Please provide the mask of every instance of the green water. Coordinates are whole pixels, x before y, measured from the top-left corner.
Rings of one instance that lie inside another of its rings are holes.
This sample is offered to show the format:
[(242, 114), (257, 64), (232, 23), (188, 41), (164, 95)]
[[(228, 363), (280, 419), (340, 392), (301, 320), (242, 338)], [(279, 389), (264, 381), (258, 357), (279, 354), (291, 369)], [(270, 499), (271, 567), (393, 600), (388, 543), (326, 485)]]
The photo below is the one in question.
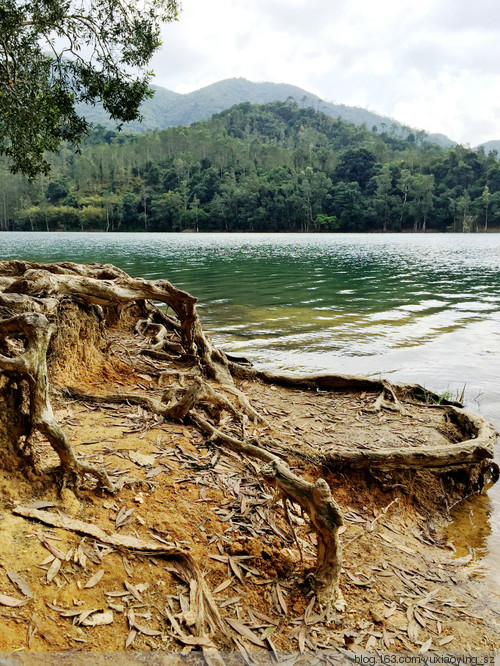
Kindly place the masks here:
[[(392, 235), (344, 234), (305, 235), (283, 234), (83, 234), (4, 233), (0, 235), (0, 258), (114, 263), (134, 276), (167, 279), (198, 297), (202, 323), (222, 348), (246, 356), (263, 368), (291, 372), (328, 372), (383, 375), (395, 380), (418, 382), (439, 393), (461, 394), (464, 388), (467, 405), (500, 426), (500, 234)], [(500, 592), (500, 573), (494, 562), (500, 560), (500, 486), (490, 491), (490, 498), (478, 513), (477, 533), (468, 536), (475, 551), (489, 553), (485, 560), (486, 571)], [(484, 529), (484, 515), (490, 515), (492, 530)]]

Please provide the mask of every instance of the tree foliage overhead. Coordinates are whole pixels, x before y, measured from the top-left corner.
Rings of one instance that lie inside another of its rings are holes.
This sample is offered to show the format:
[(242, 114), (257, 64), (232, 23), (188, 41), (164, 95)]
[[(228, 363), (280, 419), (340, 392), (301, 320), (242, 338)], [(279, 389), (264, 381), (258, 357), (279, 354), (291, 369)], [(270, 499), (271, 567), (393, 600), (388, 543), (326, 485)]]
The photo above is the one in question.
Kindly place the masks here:
[(160, 43), (160, 27), (163, 22), (175, 20), (178, 12), (177, 0), (62, 0), (1, 0), (0, 9), (0, 151), (10, 157), (12, 170), (33, 177), (50, 169), (43, 152), (55, 151), (63, 141), (78, 143), (89, 129), (89, 124), (75, 112), (75, 104), (82, 102), (93, 104), (100, 101), (109, 115), (119, 121), (130, 121), (139, 118), (139, 105), (149, 94), (148, 82), (151, 75), (145, 68)]

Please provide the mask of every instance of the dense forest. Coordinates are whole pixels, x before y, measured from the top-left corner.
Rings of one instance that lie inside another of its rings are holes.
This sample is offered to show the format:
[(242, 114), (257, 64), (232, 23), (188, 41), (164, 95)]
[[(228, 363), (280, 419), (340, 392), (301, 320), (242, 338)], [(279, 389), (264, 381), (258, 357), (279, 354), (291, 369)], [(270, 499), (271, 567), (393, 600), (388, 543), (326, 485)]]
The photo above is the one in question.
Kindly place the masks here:
[(31, 182), (9, 172), (6, 163), (1, 163), (0, 204), (0, 230), (209, 231), (483, 231), (500, 226), (500, 163), (496, 154), (459, 146), (444, 148), (427, 141), (424, 132), (409, 131), (404, 137), (386, 127), (366, 129), (289, 101), (256, 105), (242, 103), (192, 126), (130, 134), (98, 127), (87, 139), (77, 154), (68, 146), (50, 157), (51, 175)]

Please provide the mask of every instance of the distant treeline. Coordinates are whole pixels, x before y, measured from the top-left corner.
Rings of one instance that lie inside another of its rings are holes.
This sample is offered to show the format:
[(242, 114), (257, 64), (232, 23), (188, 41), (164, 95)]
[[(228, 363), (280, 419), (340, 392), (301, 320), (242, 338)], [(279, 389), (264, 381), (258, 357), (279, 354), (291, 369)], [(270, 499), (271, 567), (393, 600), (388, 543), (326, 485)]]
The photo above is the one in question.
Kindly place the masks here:
[(481, 231), (500, 226), (500, 164), (496, 153), (488, 154), (460, 146), (445, 149), (425, 141), (424, 132), (408, 132), (406, 138), (389, 131), (368, 130), (288, 101), (261, 105), (241, 104), (192, 126), (150, 131), (144, 134), (125, 134), (98, 127), (76, 154), (68, 147), (51, 157), (52, 175), (31, 183), (8, 172), (5, 162), (1, 164), (0, 197), (0, 229), (7, 230), (181, 231), (188, 229), (203, 231)]

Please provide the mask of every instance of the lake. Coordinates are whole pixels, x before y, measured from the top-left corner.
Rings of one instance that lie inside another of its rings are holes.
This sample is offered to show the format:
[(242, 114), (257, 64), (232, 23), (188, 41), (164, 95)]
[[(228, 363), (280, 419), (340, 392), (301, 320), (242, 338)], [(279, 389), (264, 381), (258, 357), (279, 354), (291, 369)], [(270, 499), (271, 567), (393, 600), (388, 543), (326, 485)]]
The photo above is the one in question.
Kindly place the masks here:
[[(463, 399), (467, 406), (489, 419), (500, 429), (500, 234), (202, 234), (0, 233), (0, 258), (113, 263), (136, 277), (165, 278), (199, 298), (199, 313), (205, 328), (221, 348), (250, 358), (258, 367), (291, 373), (312, 372), (382, 375), (394, 380), (420, 383), (430, 390)], [(500, 533), (500, 483), (488, 495), (466, 503), (457, 513), (456, 534), (451, 536), (463, 555), (466, 540), (476, 556), (480, 558), (492, 588), (500, 594)]]

